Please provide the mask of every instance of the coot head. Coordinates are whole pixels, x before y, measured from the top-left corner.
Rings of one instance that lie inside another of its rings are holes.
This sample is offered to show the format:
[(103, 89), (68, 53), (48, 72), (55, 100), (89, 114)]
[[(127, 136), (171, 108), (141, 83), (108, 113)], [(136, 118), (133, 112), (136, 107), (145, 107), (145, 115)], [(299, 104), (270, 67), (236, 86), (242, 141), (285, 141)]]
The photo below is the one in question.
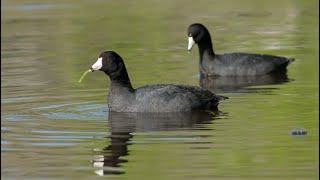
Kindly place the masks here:
[(96, 62), (97, 63), (94, 63), (90, 69), (90, 72), (93, 72), (99, 70), (104, 72), (112, 79), (114, 79), (122, 76), (123, 73), (127, 74), (126, 73), (126, 69), (123, 60), (116, 52), (112, 51), (105, 51), (100, 54)]
[(198, 44), (202, 43), (206, 44), (207, 43), (211, 44), (211, 39), (210, 34), (206, 27), (203, 25), (199, 23), (193, 23), (195, 24), (191, 24), (188, 29), (188, 51), (190, 52), (195, 43), (199, 43)]

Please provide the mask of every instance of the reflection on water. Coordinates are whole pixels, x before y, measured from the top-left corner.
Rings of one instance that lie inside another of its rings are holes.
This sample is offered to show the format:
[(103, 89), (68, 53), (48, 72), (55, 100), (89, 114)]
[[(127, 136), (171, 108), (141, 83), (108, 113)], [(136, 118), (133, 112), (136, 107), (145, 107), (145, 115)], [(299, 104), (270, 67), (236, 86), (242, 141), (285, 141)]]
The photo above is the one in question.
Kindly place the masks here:
[(95, 173), (101, 176), (109, 174), (122, 174), (125, 172), (124, 171), (121, 167), (121, 163), (124, 163), (128, 161), (122, 158), (125, 158), (123, 157), (128, 155), (128, 145), (130, 145), (129, 139), (133, 137), (130, 133), (129, 129), (128, 132), (119, 132), (115, 131), (114, 133), (112, 130), (111, 134), (107, 138), (111, 139), (110, 140), (110, 145), (109, 145), (102, 149), (94, 149), (95, 154), (92, 161), (91, 161), (93, 166), (101, 169), (95, 171)]
[(233, 77), (213, 76), (215, 77), (201, 76), (200, 79), (200, 86), (204, 88), (208, 89), (215, 93), (221, 93), (225, 92), (229, 93), (236, 92), (250, 86), (269, 85), (276, 84), (280, 84), (291, 81), (287, 76), (287, 73), (281, 73), (277, 74), (270, 74), (259, 76), (243, 76)]
[[(195, 111), (196, 112), (178, 113), (127, 113), (109, 112), (108, 118), (110, 135), (106, 138), (110, 140), (110, 144), (102, 149), (94, 149), (95, 154), (92, 161), (92, 165), (101, 169), (95, 171), (95, 173), (101, 176), (109, 174), (121, 174), (125, 173), (125, 171), (120, 164), (129, 162), (125, 158), (125, 156), (129, 155), (128, 146), (136, 143), (129, 141), (134, 136), (133, 133), (135, 132), (174, 131), (184, 130), (194, 128), (201, 130), (200, 126), (207, 124), (216, 119), (221, 115), (225, 115), (227, 114), (220, 111), (207, 112)], [(167, 137), (162, 140), (168, 141), (173, 140), (181, 142), (190, 140), (194, 140), (195, 137)], [(162, 138), (157, 138), (157, 140), (161, 140)], [(153, 142), (148, 145), (152, 146)], [(148, 142), (142, 142), (145, 144)]]

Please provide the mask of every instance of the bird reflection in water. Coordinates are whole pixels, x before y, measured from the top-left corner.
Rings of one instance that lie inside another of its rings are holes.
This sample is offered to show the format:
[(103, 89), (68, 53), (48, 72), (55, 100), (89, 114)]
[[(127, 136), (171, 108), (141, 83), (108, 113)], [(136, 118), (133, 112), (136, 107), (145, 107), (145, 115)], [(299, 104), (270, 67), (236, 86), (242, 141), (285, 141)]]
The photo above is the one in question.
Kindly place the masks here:
[(129, 155), (128, 146), (135, 144), (130, 139), (133, 137), (132, 132), (171, 131), (182, 130), (188, 128), (200, 129), (201, 125), (205, 126), (206, 124), (227, 114), (220, 111), (206, 111), (208, 112), (200, 111), (193, 111), (195, 112), (177, 113), (127, 113), (109, 112), (108, 117), (110, 132), (110, 136), (107, 137), (109, 143), (105, 148), (98, 150), (94, 150), (95, 155), (92, 160), (92, 165), (100, 169), (94, 172), (100, 176), (109, 175), (115, 175), (124, 174), (125, 172), (121, 164), (129, 162), (124, 157)]
[[(250, 86), (270, 85), (275, 84), (280, 84), (292, 81), (292, 79), (289, 79), (285, 71), (282, 73), (276, 73), (264, 75), (256, 76), (236, 76), (232, 77), (228, 76), (200, 76), (200, 81), (199, 79), (200, 86), (209, 90), (215, 93), (221, 93), (225, 92), (228, 93), (237, 92), (241, 91)], [(265, 89), (266, 88), (261, 88), (261, 90)], [(247, 91), (250, 92), (249, 88)]]

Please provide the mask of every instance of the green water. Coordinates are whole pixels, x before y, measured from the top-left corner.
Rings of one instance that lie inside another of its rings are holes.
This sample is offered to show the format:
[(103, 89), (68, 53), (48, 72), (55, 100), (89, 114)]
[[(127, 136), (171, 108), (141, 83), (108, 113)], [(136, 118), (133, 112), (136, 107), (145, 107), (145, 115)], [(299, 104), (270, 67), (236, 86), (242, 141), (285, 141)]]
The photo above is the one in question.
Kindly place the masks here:
[[(294, 0), (272, 1), (239, 0), (217, 1), (166, 0), (158, 1), (113, 1), (86, 0), (82, 1), (46, 1), (34, 0), (28, 1), (6, 0), (1, 3), (1, 178), (9, 179), (177, 179), (319, 179), (319, 99), (319, 32), (319, 2), (314, 0), (304, 1)], [(288, 82), (252, 86), (231, 91), (220, 91), (219, 94), (230, 98), (219, 105), (220, 112), (211, 115), (179, 114), (166, 114), (157, 116), (109, 113), (107, 107), (106, 98), (109, 91), (110, 80), (103, 72), (96, 72), (89, 75), (80, 84), (78, 81), (84, 70), (90, 68), (102, 51), (113, 50), (119, 53), (125, 62), (132, 84), (135, 88), (149, 84), (182, 84), (198, 86), (198, 52), (196, 46), (191, 53), (187, 53), (187, 27), (194, 22), (204, 23), (212, 35), (215, 52), (219, 53), (240, 52), (270, 54), (296, 58), (288, 68)], [(291, 131), (296, 128), (302, 128), (309, 132), (307, 136), (300, 137), (292, 136)]]

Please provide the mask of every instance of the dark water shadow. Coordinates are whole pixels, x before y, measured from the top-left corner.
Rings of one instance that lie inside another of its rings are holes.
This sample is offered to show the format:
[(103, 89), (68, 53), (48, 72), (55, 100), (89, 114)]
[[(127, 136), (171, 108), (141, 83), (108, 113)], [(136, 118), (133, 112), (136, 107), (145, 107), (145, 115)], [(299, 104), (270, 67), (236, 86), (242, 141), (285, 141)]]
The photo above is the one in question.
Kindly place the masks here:
[(277, 74), (271, 74), (259, 76), (255, 76), (233, 77), (220, 77), (222, 76), (215, 77), (211, 77), (201, 76), (199, 82), (200, 86), (209, 90), (215, 93), (227, 93), (238, 92), (239, 90), (243, 90), (248, 87), (251, 86), (269, 85), (276, 84), (280, 84), (292, 81), (294, 80), (290, 79), (289, 79), (286, 73), (281, 73)]
[(177, 113), (125, 113), (109, 112), (108, 119), (110, 131), (110, 135), (106, 137), (108, 145), (100, 151), (96, 152), (92, 161), (92, 165), (101, 169), (95, 171), (99, 176), (124, 174), (125, 172), (121, 164), (129, 162), (124, 158), (129, 155), (128, 146), (134, 144), (130, 139), (133, 137), (133, 132), (144, 132), (167, 131), (173, 131), (189, 129), (200, 129), (223, 115), (228, 115), (220, 111), (211, 112), (207, 112), (195, 111), (197, 112)]

